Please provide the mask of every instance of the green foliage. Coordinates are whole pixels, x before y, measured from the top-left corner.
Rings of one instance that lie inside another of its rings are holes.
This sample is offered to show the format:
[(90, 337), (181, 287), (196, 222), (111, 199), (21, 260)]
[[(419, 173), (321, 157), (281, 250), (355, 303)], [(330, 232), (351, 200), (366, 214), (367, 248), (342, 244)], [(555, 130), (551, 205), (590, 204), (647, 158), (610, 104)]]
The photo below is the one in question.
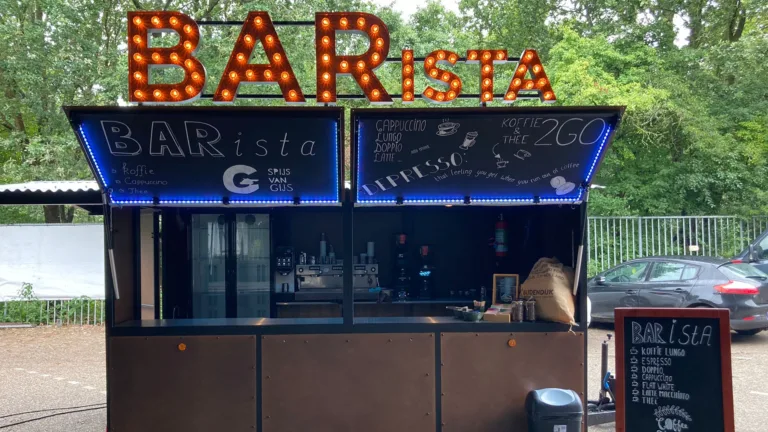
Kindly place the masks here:
[[(596, 0), (460, 0), (457, 14), (435, 0), (426, 1), (410, 18), (366, 0), (336, 0), (223, 2), (219, 0), (182, 1), (52, 0), (0, 0), (0, 141), (0, 184), (33, 180), (92, 178), (60, 107), (64, 105), (116, 105), (127, 97), (126, 12), (133, 9), (180, 10), (196, 19), (242, 20), (248, 10), (268, 10), (274, 20), (309, 20), (318, 11), (362, 10), (376, 14), (388, 24), (392, 40), (390, 56), (398, 56), (400, 48), (411, 48), (420, 56), (442, 47), (463, 55), (468, 48), (507, 48), (512, 56), (529, 47), (538, 49), (561, 105), (626, 105), (625, 117), (595, 182), (606, 187), (592, 191), (592, 214), (614, 215), (758, 214), (768, 212), (768, 61), (768, 3), (764, 0), (725, 0), (718, 2), (679, 0), (640, 1)], [(279, 27), (278, 33), (305, 93), (315, 93), (314, 33), (312, 27)], [(238, 26), (203, 27), (199, 55), (208, 70), (207, 94), (214, 92), (239, 30)], [(0, 222), (47, 221), (52, 213), (33, 208), (0, 208)], [(400, 69), (395, 62), (376, 71), (389, 91), (399, 92)], [(465, 92), (477, 92), (479, 81), (477, 66), (461, 65), (452, 68), (464, 78)], [(499, 65), (496, 70), (496, 92), (505, 91), (514, 65)], [(344, 52), (355, 53), (365, 49), (365, 40), (344, 37)], [(349, 78), (339, 79), (340, 93), (360, 93), (355, 83)], [(240, 92), (278, 92), (277, 86), (242, 86)], [(239, 100), (236, 105), (283, 105), (280, 101)], [(417, 68), (416, 89), (429, 84)], [(155, 78), (166, 82), (176, 76), (168, 70)], [(363, 101), (342, 101), (344, 107), (366, 106)], [(157, 44), (172, 44), (173, 37), (157, 36)], [(476, 106), (478, 101), (462, 100), (453, 106)], [(415, 102), (412, 107), (426, 106), (424, 102)]]
[(39, 300), (34, 293), (32, 284), (24, 283), (20, 289), (17, 298), (10, 301), (0, 302), (0, 322), (41, 325), (54, 325), (59, 322), (63, 325), (72, 324), (84, 324), (99, 325), (103, 324), (103, 314), (104, 300), (93, 300), (85, 296), (69, 300)]

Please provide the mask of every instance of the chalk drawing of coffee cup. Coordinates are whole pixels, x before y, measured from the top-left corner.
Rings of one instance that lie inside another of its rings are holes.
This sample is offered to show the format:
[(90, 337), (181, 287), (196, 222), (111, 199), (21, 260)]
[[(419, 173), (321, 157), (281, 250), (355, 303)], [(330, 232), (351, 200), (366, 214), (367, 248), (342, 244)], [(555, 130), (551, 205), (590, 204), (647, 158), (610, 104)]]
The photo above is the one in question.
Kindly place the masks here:
[(476, 132), (468, 132), (465, 137), (464, 142), (461, 144), (459, 148), (463, 150), (467, 150), (475, 144), (478, 133)]
[(567, 194), (575, 189), (575, 184), (571, 182), (567, 182), (565, 178), (561, 176), (557, 176), (552, 178), (550, 182), (551, 186), (556, 189), (556, 195), (563, 195)]
[(505, 160), (497, 160), (497, 168), (505, 168), (507, 165), (509, 161)]

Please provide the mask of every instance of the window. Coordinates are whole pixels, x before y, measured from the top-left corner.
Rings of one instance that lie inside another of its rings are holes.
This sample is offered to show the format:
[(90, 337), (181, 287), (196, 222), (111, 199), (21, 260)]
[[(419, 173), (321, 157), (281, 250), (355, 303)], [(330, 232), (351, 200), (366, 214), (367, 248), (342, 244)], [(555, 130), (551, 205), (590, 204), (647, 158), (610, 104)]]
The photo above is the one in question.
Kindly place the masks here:
[(643, 281), (648, 266), (648, 262), (636, 262), (620, 266), (613, 270), (607, 272), (604, 276), (607, 282), (630, 283)]
[(719, 268), (727, 277), (746, 278), (750, 278), (758, 280), (764, 280), (768, 279), (768, 275), (750, 264), (726, 264)]
[(681, 279), (684, 280), (688, 280), (695, 279), (697, 276), (699, 271), (699, 267), (694, 265), (686, 265), (682, 273), (682, 275)]
[(649, 280), (649, 282), (679, 281), (682, 278), (686, 265), (681, 263), (667, 262), (657, 262), (653, 267)]
[(768, 235), (766, 235), (758, 244), (755, 251), (760, 259), (768, 259)]

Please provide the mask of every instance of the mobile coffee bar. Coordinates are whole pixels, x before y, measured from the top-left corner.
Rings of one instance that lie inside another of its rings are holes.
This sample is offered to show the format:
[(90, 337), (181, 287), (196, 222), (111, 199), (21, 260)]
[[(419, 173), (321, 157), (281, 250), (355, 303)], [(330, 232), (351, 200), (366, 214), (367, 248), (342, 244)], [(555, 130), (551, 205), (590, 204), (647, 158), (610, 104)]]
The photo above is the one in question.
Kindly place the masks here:
[[(142, 107), (65, 109), (104, 196), (107, 319), (108, 421), (109, 431), (496, 431), (525, 430), (530, 419), (531, 391), (558, 387), (582, 406), (586, 395), (586, 209), (590, 182), (618, 127), (623, 109), (615, 107), (520, 108), (354, 109), (346, 126), (343, 109), (334, 107)], [(318, 41), (354, 22), (376, 40), (387, 30), (374, 16), (360, 13), (318, 13), (316, 19)], [(129, 37), (148, 35), (140, 26), (172, 27), (196, 24), (179, 13), (143, 12), (129, 15)], [(132, 101), (146, 103), (199, 90), (191, 84), (167, 87), (131, 81)], [(253, 12), (246, 21), (239, 40), (268, 38), (258, 28), (273, 26), (266, 13)], [(377, 57), (339, 56), (333, 60), (340, 72), (350, 63), (364, 71)], [(152, 58), (153, 50), (133, 48), (131, 76), (147, 72), (135, 63)], [(452, 52), (420, 59), (403, 53), (404, 63), (455, 57)], [(280, 84), (287, 101), (304, 97), (300, 90)], [(226, 101), (237, 89), (220, 86), (213, 98)], [(371, 102), (386, 100), (388, 94), (365, 86)], [(548, 82), (535, 90), (542, 100), (554, 100)], [(468, 60), (496, 56), (497, 50), (468, 52)], [(317, 100), (335, 99), (336, 93), (319, 86)], [(318, 81), (323, 82), (325, 54), (318, 51)], [(225, 76), (249, 76), (247, 67), (225, 71)], [(539, 61), (530, 49), (514, 61)], [(284, 64), (257, 65), (277, 72), (288, 70)], [(534, 74), (542, 72), (540, 63), (529, 63)], [(272, 59), (274, 45), (264, 44)]]

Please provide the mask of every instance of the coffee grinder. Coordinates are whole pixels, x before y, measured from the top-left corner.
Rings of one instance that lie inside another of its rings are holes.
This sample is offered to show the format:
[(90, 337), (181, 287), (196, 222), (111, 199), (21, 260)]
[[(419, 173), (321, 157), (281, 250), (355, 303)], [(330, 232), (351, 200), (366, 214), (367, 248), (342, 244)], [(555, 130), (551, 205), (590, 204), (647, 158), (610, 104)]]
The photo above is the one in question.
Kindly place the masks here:
[(395, 235), (395, 258), (394, 262), (395, 266), (394, 271), (395, 278), (394, 285), (394, 301), (405, 301), (408, 296), (408, 292), (411, 287), (411, 280), (409, 263), (410, 259), (410, 255), (406, 244), (407, 238), (406, 234), (401, 233)]
[(274, 261), (274, 292), (279, 293), (295, 293), (295, 271), (294, 252), (293, 247), (277, 246)]
[(417, 277), (418, 285), (417, 297), (421, 300), (431, 299), (433, 291), (434, 271), (434, 267), (432, 263), (429, 246), (427, 245), (422, 245), (419, 250), (421, 259)]

